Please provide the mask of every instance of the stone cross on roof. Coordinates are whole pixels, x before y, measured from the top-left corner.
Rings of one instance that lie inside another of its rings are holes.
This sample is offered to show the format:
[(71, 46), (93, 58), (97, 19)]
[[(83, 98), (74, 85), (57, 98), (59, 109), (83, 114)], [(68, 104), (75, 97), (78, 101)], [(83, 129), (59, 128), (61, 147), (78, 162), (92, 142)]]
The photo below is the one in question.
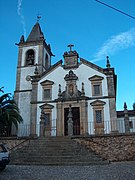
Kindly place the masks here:
[(75, 45), (69, 44), (68, 46), (70, 49), (70, 53), (72, 51), (72, 47)]

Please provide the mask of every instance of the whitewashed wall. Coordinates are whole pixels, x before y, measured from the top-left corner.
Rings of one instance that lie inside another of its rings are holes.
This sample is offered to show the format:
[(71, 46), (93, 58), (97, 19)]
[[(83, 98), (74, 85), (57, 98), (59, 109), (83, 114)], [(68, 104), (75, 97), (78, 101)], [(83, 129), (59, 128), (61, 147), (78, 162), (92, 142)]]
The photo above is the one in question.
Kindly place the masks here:
[(21, 92), (20, 91), (19, 96), (18, 106), (20, 110), (20, 113), (23, 118), (23, 125), (22, 123), (20, 124), (19, 125), (18, 132), (18, 136), (28, 136), (30, 133), (30, 120), (31, 114), (30, 109), (31, 93), (32, 92)]
[[(85, 95), (89, 97), (92, 97), (92, 93), (91, 82), (87, 79), (90, 77), (95, 76), (93, 75), (98, 75), (104, 77), (102, 86), (102, 90), (103, 96), (107, 96), (108, 94), (107, 87), (107, 83), (106, 76), (103, 74), (83, 64), (81, 64), (78, 69), (73, 69), (73, 71), (78, 77), (77, 84), (78, 90), (82, 91), (81, 90), (82, 86), (82, 82), (84, 82)], [(39, 81), (38, 90), (38, 100), (42, 100), (42, 85), (41, 87), (40, 83), (46, 80), (49, 80), (54, 82), (52, 92), (52, 99), (57, 99), (58, 97), (58, 92), (59, 84), (61, 84), (61, 90), (64, 91), (66, 86), (66, 81), (64, 79), (65, 75), (69, 73), (69, 70), (63, 69), (60, 65), (59, 67), (44, 77)]]
[[(104, 78), (102, 81), (102, 90), (103, 96), (107, 96), (108, 95), (107, 84), (107, 80), (105, 75), (83, 64), (81, 64), (78, 69), (73, 69), (73, 71), (76, 75), (78, 77), (77, 84), (78, 90), (80, 90), (81, 92), (82, 86), (82, 82), (84, 82), (85, 95), (89, 97), (92, 97), (92, 89), (90, 80), (87, 78), (89, 78), (96, 75), (100, 76)], [(58, 94), (59, 84), (61, 84), (61, 89), (62, 93), (64, 90), (65, 92), (66, 82), (64, 79), (65, 75), (68, 74), (70, 70), (68, 69), (63, 69), (63, 67), (59, 66), (54, 70), (46, 75), (39, 81), (38, 86), (38, 101), (42, 101), (43, 90), (41, 85), (40, 83), (46, 80), (49, 80), (54, 82), (53, 86), (52, 87), (52, 100), (56, 99), (58, 98)], [(89, 126), (88, 124), (89, 132), (90, 134), (94, 134), (94, 127), (93, 116), (93, 107), (89, 104), (95, 100), (89, 100), (88, 103), (88, 120)], [(110, 121), (110, 115), (109, 104), (109, 100), (107, 99), (98, 99), (105, 102), (106, 103), (104, 107), (104, 115), (105, 121)], [(52, 110), (52, 119), (55, 119), (54, 124), (55, 126), (56, 122), (56, 116), (57, 118), (56, 108), (56, 104), (54, 103), (48, 103), (50, 104), (54, 106), (54, 107)], [(37, 121), (37, 125), (40, 121), (40, 115), (41, 111), (38, 104)], [(105, 127), (105, 132), (108, 133), (110, 132), (110, 128), (106, 122)], [(56, 133), (52, 132), (53, 135)], [(42, 105), (44, 104), (40, 104), (40, 106)]]

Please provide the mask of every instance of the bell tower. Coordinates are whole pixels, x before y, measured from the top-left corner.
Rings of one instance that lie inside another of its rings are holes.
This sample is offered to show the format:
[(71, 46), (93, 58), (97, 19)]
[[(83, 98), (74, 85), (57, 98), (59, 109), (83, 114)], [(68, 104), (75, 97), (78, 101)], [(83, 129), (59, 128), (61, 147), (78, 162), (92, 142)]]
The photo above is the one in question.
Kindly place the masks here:
[(25, 40), (23, 35), (21, 36), (20, 41), (17, 45), (18, 45), (18, 61), (16, 79), (16, 87), (14, 95), (15, 100), (18, 105), (19, 109), (20, 107), (20, 112), (24, 120), (24, 123), (29, 124), (30, 122), (30, 106), (31, 98), (32, 86), (30, 82), (27, 81), (31, 80), (30, 77), (34, 75), (35, 69), (38, 70), (38, 74), (40, 75), (51, 67), (51, 56), (53, 56), (50, 45), (46, 43), (43, 32), (42, 33), (41, 28), (39, 22), (36, 22), (36, 23), (33, 27), (27, 39)]

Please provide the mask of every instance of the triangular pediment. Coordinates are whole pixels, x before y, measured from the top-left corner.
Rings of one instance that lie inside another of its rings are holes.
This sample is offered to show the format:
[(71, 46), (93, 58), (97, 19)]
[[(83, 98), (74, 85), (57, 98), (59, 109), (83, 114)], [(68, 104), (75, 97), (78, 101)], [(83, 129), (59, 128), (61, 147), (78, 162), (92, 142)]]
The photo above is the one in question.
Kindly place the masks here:
[(104, 77), (96, 75), (93, 76), (89, 78), (87, 78), (91, 81), (100, 81), (104, 79)]
[(46, 104), (41, 105), (40, 108), (43, 109), (53, 109), (54, 107), (54, 106), (46, 103)]
[(46, 80), (40, 83), (42, 86), (49, 85), (53, 85), (54, 83), (55, 82), (48, 80)]
[(92, 106), (103, 106), (107, 103), (106, 102), (99, 100), (95, 100), (97, 101), (93, 101), (93, 102), (89, 104)]

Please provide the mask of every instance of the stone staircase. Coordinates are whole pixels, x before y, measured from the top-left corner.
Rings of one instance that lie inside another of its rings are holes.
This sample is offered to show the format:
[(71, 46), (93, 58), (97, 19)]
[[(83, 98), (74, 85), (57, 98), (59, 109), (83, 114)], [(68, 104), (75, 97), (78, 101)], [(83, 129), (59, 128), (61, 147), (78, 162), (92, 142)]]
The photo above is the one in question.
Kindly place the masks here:
[(94, 152), (86, 150), (85, 147), (79, 144), (74, 140), (68, 137), (52, 137), (48, 138), (40, 138), (33, 140), (32, 139), (28, 145), (16, 150), (11, 152), (11, 160), (10, 164), (29, 165), (90, 165), (107, 164), (107, 162), (102, 160), (98, 155), (94, 154)]

